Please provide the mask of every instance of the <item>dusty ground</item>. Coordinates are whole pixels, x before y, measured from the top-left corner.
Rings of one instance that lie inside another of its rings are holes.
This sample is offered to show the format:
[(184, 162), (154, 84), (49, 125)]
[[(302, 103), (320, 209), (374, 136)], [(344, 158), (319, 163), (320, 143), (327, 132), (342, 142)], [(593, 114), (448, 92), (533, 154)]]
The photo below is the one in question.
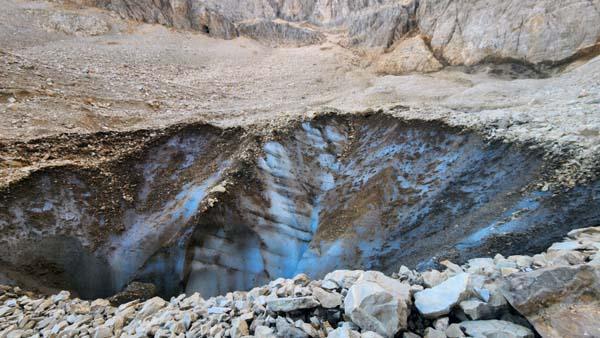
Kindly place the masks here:
[(1, 169), (18, 167), (19, 159), (10, 149), (13, 142), (60, 134), (164, 127), (176, 123), (202, 120), (222, 126), (252, 125), (289, 116), (304, 116), (321, 110), (361, 111), (402, 105), (408, 108), (390, 110), (396, 115), (407, 118), (442, 119), (452, 124), (483, 128), (492, 135), (538, 143), (576, 153), (570, 171), (577, 172), (586, 167), (584, 176), (596, 170), (600, 149), (600, 57), (578, 60), (552, 72), (552, 76), (544, 78), (522, 67), (508, 66), (481, 66), (476, 69), (448, 69), (428, 75), (377, 76), (367, 58), (339, 46), (334, 35), (321, 45), (297, 48), (271, 48), (245, 38), (226, 41), (211, 38), (199, 33), (175, 31), (158, 25), (150, 25), (121, 20), (115, 14), (95, 9), (75, 7), (41, 1), (0, 0), (0, 111)]

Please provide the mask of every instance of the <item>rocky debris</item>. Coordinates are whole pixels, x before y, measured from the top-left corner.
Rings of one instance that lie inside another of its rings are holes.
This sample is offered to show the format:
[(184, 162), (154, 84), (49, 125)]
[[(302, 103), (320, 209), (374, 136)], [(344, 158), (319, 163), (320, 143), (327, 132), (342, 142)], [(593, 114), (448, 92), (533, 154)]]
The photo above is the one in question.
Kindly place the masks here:
[[(597, 320), (600, 308), (599, 267), (591, 262), (599, 251), (600, 227), (572, 231), (564, 242), (553, 245), (549, 251), (533, 257), (517, 256), (474, 259), (461, 266), (445, 261), (441, 263), (448, 268), (440, 273), (446, 280), (414, 294), (411, 289), (425, 283), (421, 273), (402, 267), (394, 279), (376, 271), (340, 270), (332, 272), (323, 280), (311, 280), (303, 273), (291, 279), (280, 278), (264, 286), (247, 291), (230, 292), (225, 295), (204, 299), (197, 293), (173, 297), (168, 301), (155, 297), (145, 301), (138, 299), (114, 306), (105, 298), (92, 301), (74, 298), (66, 291), (46, 297), (23, 291), (19, 287), (0, 286), (0, 337), (86, 336), (91, 337), (173, 336), (186, 337), (329, 337), (340, 338), (421, 337), (535, 337), (530, 322), (543, 337), (600, 336)], [(580, 252), (584, 257), (584, 264), (565, 265), (563, 260), (558, 265), (535, 266), (536, 262), (558, 249)], [(504, 278), (500, 272), (508, 266), (514, 266), (515, 272)], [(514, 314), (515, 309), (526, 316), (528, 320)], [(132, 282), (130, 290), (138, 289)]]
[(444, 66), (436, 59), (427, 46), (421, 36), (416, 36), (401, 41), (395, 46), (391, 52), (381, 56), (376, 65), (376, 72), (383, 74), (399, 75), (412, 72), (419, 72), (426, 73), (438, 71)]
[(105, 20), (98, 16), (84, 15), (78, 13), (68, 12), (58, 12), (47, 16), (42, 22), (42, 26), (47, 30), (56, 31), (68, 34), (83, 36), (95, 36), (107, 33), (111, 30), (110, 24)]
[(324, 40), (323, 34), (312, 29), (295, 25), (277, 20), (256, 20), (249, 22), (243, 22), (239, 24), (237, 28), (240, 34), (273, 46), (288, 45), (301, 46), (315, 44), (319, 43)]

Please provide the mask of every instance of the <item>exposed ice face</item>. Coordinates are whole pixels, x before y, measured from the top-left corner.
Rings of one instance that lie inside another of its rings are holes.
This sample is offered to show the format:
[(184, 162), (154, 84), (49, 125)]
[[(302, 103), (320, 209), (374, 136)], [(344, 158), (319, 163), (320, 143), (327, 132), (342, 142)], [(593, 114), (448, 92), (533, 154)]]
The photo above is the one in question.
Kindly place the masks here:
[(155, 283), (163, 295), (198, 291), (205, 297), (234, 290), (246, 290), (278, 277), (291, 277), (301, 272), (318, 278), (335, 269), (377, 269), (392, 273), (402, 264), (423, 268), (444, 254), (462, 260), (492, 251), (508, 254), (542, 250), (543, 246), (570, 229), (600, 222), (600, 202), (600, 182), (564, 193), (538, 192), (524, 188), (540, 177), (541, 159), (535, 154), (508, 144), (489, 144), (474, 134), (456, 132), (434, 124), (406, 124), (390, 118), (366, 118), (357, 123), (335, 118), (303, 123), (293, 132), (261, 144), (262, 153), (248, 170), (248, 181), (231, 182), (234, 193), (208, 204), (207, 199), (214, 187), (221, 186), (227, 169), (235, 167), (232, 145), (218, 146), (224, 140), (216, 133), (192, 132), (174, 136), (148, 150), (130, 170), (137, 179), (133, 198), (127, 201), (116, 195), (121, 212), (116, 214), (124, 231), (111, 233), (106, 243), (92, 252), (89, 231), (102, 230), (107, 224), (106, 216), (93, 202), (105, 187), (74, 173), (40, 175), (32, 185), (33, 190), (6, 201), (0, 210), (0, 229), (11, 235), (3, 238), (2, 257), (13, 264), (24, 264), (32, 258), (48, 260), (73, 275), (68, 286), (86, 297), (106, 296), (117, 291), (133, 279)]

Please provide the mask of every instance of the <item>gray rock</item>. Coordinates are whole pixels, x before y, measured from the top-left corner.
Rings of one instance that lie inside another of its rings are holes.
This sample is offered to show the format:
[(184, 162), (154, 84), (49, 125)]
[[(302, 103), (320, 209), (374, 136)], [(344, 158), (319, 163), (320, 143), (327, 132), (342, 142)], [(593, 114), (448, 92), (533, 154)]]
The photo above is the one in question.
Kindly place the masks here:
[(249, 335), (249, 329), (246, 321), (238, 317), (232, 320), (231, 329), (230, 334), (232, 338), (239, 338), (244, 336)]
[(597, 8), (600, 4), (598, 0), (585, 1), (569, 0), (563, 3), (550, 0), (512, 0), (490, 3), (485, 0), (463, 1), (441, 0), (421, 0), (418, 11), (418, 23), (420, 31), (430, 37), (433, 49), (452, 65), (460, 64), (473, 65), (488, 59), (516, 59), (537, 64), (543, 62), (559, 62), (572, 56), (597, 44), (600, 33), (600, 13)]
[(330, 332), (327, 336), (329, 338), (361, 338), (361, 334), (357, 332), (346, 327), (340, 327)]
[(319, 306), (319, 304), (315, 298), (311, 296), (306, 297), (282, 298), (268, 301), (266, 305), (268, 310), (276, 312), (288, 312), (297, 310), (313, 308)]
[(337, 293), (328, 292), (318, 287), (313, 287), (312, 291), (314, 296), (318, 301), (322, 307), (327, 308), (333, 308), (341, 306), (342, 302), (342, 296)]
[(374, 282), (362, 281), (353, 285), (349, 290), (344, 302), (344, 306), (345, 314), (349, 316), (352, 321), (364, 330), (370, 330), (378, 333), (386, 337), (392, 337), (401, 329), (406, 328), (408, 314), (408, 310), (406, 300), (398, 298)]
[(274, 331), (274, 330), (269, 327), (260, 325), (262, 326), (257, 326), (254, 331), (254, 336), (257, 338), (274, 338), (276, 337)]
[(465, 337), (465, 335), (460, 327), (460, 325), (458, 324), (450, 324), (446, 330), (445, 331), (446, 336), (450, 338), (454, 338)]
[(460, 327), (464, 330), (467, 335), (475, 337), (500, 337), (523, 338), (533, 338), (534, 336), (533, 332), (529, 329), (519, 325), (509, 322), (498, 320), (483, 320), (479, 321), (468, 321), (460, 323)]
[(446, 338), (446, 335), (444, 331), (437, 330), (432, 328), (426, 328), (424, 332), (424, 338)]
[(424, 290), (415, 294), (415, 304), (420, 313), (429, 318), (436, 318), (448, 314), (453, 307), (468, 296), (468, 287), (470, 274), (465, 273), (461, 273), (432, 288)]
[(501, 287), (501, 291), (511, 305), (529, 320), (529, 321), (542, 336), (551, 337), (582, 336), (600, 336), (600, 328), (597, 324), (600, 316), (600, 267), (588, 265), (579, 265), (577, 266), (554, 266), (528, 272), (515, 274), (506, 280)]
[(309, 28), (297, 26), (286, 22), (266, 20), (257, 20), (249, 22), (243, 22), (239, 24), (237, 28), (240, 34), (273, 46), (287, 45), (300, 46), (315, 44), (324, 41), (324, 35), (317, 31)]
[(327, 281), (331, 281), (335, 283), (335, 284), (339, 286), (347, 289), (351, 287), (364, 273), (364, 271), (356, 270), (337, 270), (326, 274), (323, 280)]
[(360, 338), (383, 338), (382, 336), (375, 332), (371, 331), (365, 331), (360, 334)]
[(276, 322), (277, 337), (288, 338), (308, 338), (309, 336), (302, 330), (293, 326), (283, 317), (277, 317)]
[(153, 315), (168, 304), (166, 301), (159, 297), (155, 297), (150, 299), (145, 302), (142, 308), (138, 313), (136, 317), (138, 319), (143, 319)]

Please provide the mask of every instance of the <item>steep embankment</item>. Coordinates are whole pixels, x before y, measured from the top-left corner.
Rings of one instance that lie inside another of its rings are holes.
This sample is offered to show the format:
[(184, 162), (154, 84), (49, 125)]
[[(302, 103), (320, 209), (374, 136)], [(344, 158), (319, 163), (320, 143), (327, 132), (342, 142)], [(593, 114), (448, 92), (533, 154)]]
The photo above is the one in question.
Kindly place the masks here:
[[(448, 127), (440, 122), (407, 121), (380, 114), (357, 116), (324, 116), (308, 121), (291, 121), (277, 128), (239, 129), (222, 130), (205, 124), (179, 127), (160, 132), (140, 132), (141, 144), (102, 162), (86, 162), (42, 169), (4, 188), (1, 199), (2, 253), (4, 265), (28, 276), (44, 276), (50, 285), (75, 290), (85, 297), (106, 296), (118, 291), (133, 279), (155, 283), (162, 295), (199, 291), (206, 296), (250, 288), (275, 278), (304, 273), (316, 278), (338, 268), (374, 269), (391, 272), (403, 264), (424, 269), (445, 256), (459, 261), (493, 252), (508, 254), (536, 252), (574, 227), (597, 224), (600, 220), (597, 206), (600, 187), (595, 179), (566, 191), (562, 186), (546, 183), (562, 164), (553, 157), (544, 157), (545, 150), (488, 139), (478, 131)], [(103, 146), (88, 138), (91, 149), (110, 149), (128, 144), (117, 140), (132, 138), (118, 134), (102, 138)]]

